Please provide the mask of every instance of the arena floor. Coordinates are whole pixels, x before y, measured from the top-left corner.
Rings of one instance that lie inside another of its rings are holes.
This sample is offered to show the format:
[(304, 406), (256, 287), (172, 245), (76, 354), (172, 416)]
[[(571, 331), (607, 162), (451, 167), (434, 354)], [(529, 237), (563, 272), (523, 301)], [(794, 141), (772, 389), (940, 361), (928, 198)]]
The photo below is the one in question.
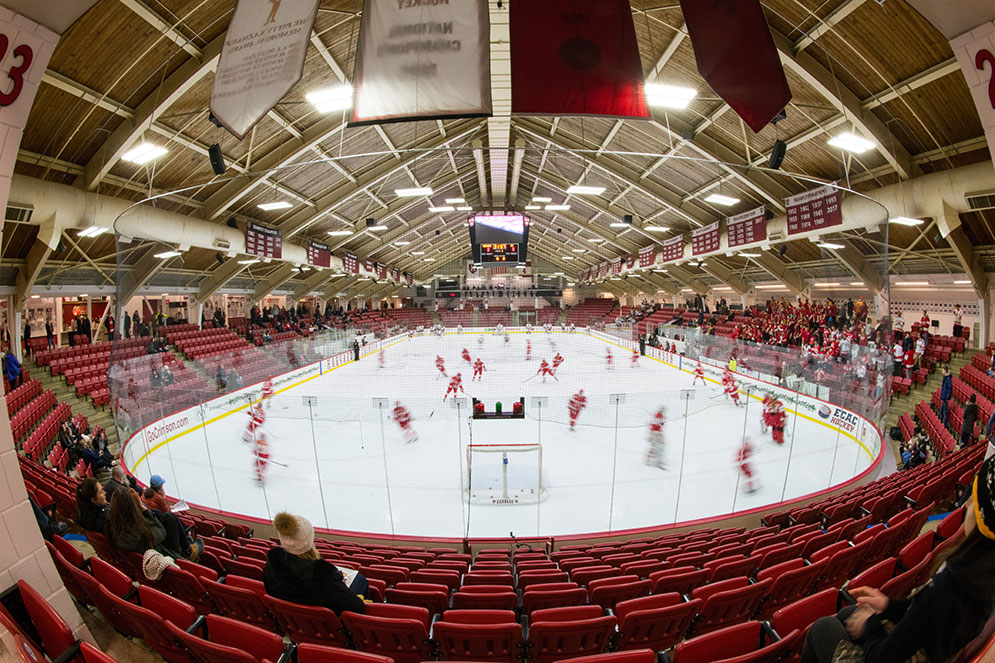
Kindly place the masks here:
[[(253, 445), (242, 440), (248, 419), (245, 408), (205, 416), (207, 423), (172, 439), (138, 460), (132, 470), (144, 482), (154, 473), (165, 477), (167, 494), (201, 505), (265, 519), (284, 508), (309, 517), (317, 527), (398, 535), (464, 537), (547, 535), (615, 531), (717, 516), (773, 504), (829, 488), (859, 474), (874, 462), (870, 451), (815, 417), (797, 416), (789, 402), (785, 445), (777, 445), (761, 429), (760, 399), (747, 398), (748, 405), (735, 407), (715, 383), (694, 388), (694, 399), (684, 402), (680, 391), (692, 388), (692, 374), (646, 356), (633, 365), (629, 349), (585, 334), (511, 334), (508, 343), (495, 335), (451, 332), (443, 337), (414, 337), (383, 349), (383, 368), (376, 353), (281, 390), (268, 401), (265, 428), (272, 460), (261, 483), (255, 480)], [(471, 421), (469, 397), (456, 404), (442, 400), (448, 383), (435, 368), (436, 355), (444, 358), (449, 375), (461, 370), (467, 396), (479, 397), (491, 411), (499, 399), (507, 412), (520, 396), (526, 397), (526, 419)], [(538, 444), (542, 447), (541, 473), (536, 451), (508, 454), (509, 492), (521, 500), (518, 504), (480, 503), (494, 480), (503, 494), (501, 453), (473, 454), (473, 491), (467, 490), (467, 444)], [(648, 424), (659, 407), (666, 410), (664, 470), (647, 463)], [(389, 414), (398, 401), (412, 412), (417, 441), (408, 443)], [(758, 489), (752, 493), (736, 459), (745, 434), (755, 450), (750, 464)], [(567, 401), (581, 388), (589, 400), (572, 431), (568, 426)], [(534, 377), (542, 358), (551, 359), (558, 351), (565, 359), (553, 380)], [(460, 357), (463, 347), (487, 366), (482, 382), (470, 382), (471, 369)], [(613, 355), (613, 369), (605, 365), (609, 349)]]

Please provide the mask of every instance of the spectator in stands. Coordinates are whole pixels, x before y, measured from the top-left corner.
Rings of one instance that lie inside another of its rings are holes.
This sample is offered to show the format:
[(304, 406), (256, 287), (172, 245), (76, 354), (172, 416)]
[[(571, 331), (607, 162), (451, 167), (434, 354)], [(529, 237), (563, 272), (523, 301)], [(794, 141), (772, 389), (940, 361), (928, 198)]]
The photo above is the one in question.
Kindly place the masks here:
[(106, 534), (109, 543), (114, 547), (124, 551), (143, 553), (149, 549), (154, 549), (161, 554), (175, 558), (184, 558), (196, 561), (203, 549), (203, 541), (199, 539), (192, 543), (187, 538), (180, 523), (174, 514), (161, 512), (146, 507), (136, 493), (121, 491), (112, 496), (110, 509), (107, 515)]
[(162, 378), (161, 374), (156, 367), (154, 363), (150, 359), (150, 382), (152, 386), (157, 388), (162, 386)]
[[(891, 599), (872, 587), (859, 587), (848, 590), (858, 604), (844, 607), (833, 617), (819, 618), (810, 628), (802, 648), (801, 663), (828, 663), (832, 660), (882, 662), (911, 660), (919, 652), (924, 652), (926, 661), (937, 662), (950, 660), (980, 634), (995, 605), (995, 457), (985, 461), (974, 481), (971, 499), (965, 506), (963, 539), (949, 552), (932, 561), (934, 571), (930, 580), (908, 599)], [(885, 620), (894, 624), (894, 629), (885, 629)]]
[(30, 339), (31, 341), (31, 327), (30, 322), (26, 321), (24, 325), (22, 342), (25, 356), (30, 356), (31, 354)]
[(924, 463), (927, 455), (926, 444), (926, 440), (920, 435), (911, 437), (907, 445), (900, 446), (900, 451), (902, 462), (902, 470), (907, 470), (918, 466)]
[(152, 475), (149, 481), (149, 486), (143, 494), (143, 501), (148, 508), (155, 509), (163, 513), (167, 513), (171, 512), (171, 506), (165, 496), (163, 487), (165, 483), (164, 479), (159, 475)]
[(132, 321), (131, 317), (125, 311), (123, 322), (123, 326), (124, 336), (127, 340), (131, 338), (131, 331)]
[(915, 344), (914, 355), (915, 365), (917, 369), (923, 367), (923, 358), (926, 346), (926, 341), (924, 336), (920, 334), (920, 336), (916, 339)]
[(161, 375), (162, 386), (166, 387), (175, 384), (175, 378), (168, 364), (163, 364)]
[(243, 381), (239, 373), (235, 369), (231, 369), (229, 373), (228, 383), (232, 388), (234, 390), (240, 389), (244, 386)]
[(55, 340), (54, 324), (52, 323), (51, 318), (46, 318), (45, 329), (47, 341), (47, 345), (48, 349), (54, 349), (56, 345)]
[(58, 438), (60, 445), (69, 456), (69, 461), (68, 465), (74, 466), (83, 453), (84, 449), (81, 436), (74, 432), (70, 421), (65, 421), (60, 427)]
[(104, 533), (109, 506), (105, 489), (95, 478), (89, 477), (80, 482), (76, 490), (76, 523), (85, 530), (94, 531)]
[(973, 432), (975, 424), (978, 418), (978, 410), (976, 394), (972, 393), (969, 398), (968, 402), (965, 406), (963, 412), (963, 422), (961, 431), (960, 444), (962, 448), (967, 446), (970, 442)]
[(990, 358), (990, 363), (988, 371), (988, 375), (995, 377), (995, 354), (994, 352)]
[(114, 340), (115, 325), (116, 323), (114, 316), (108, 313), (104, 319), (104, 326), (107, 332), (109, 340)]
[(64, 522), (57, 521), (54, 517), (54, 511), (52, 511), (53, 517), (49, 517), (48, 513), (40, 507), (33, 497), (29, 496), (29, 500), (35, 517), (44, 539), (50, 541), (53, 535), (65, 535), (69, 529), (69, 524)]
[(135, 331), (136, 335), (138, 335), (138, 331), (140, 323), (141, 323), (141, 319), (137, 310), (132, 313), (132, 325)]
[(104, 483), (104, 489), (107, 495), (108, 504), (112, 500), (115, 493), (119, 491), (132, 492), (132, 488), (124, 469), (119, 466), (113, 467), (111, 479)]
[(954, 310), (953, 337), (961, 337), (963, 328), (962, 325), (963, 312), (960, 303), (955, 304)]
[[(113, 467), (114, 459), (105, 446), (101, 448), (100, 438), (95, 436), (91, 441), (89, 445), (80, 444), (80, 456), (83, 460), (90, 468), (95, 475), (102, 470)], [(114, 471), (121, 469), (115, 467)], [(112, 481), (114, 480), (112, 471)]]
[(23, 373), (21, 364), (13, 353), (8, 351), (5, 355), (3, 360), (5, 374), (10, 384), (11, 389), (21, 385), (23, 382)]
[(333, 564), (322, 559), (314, 543), (314, 532), (311, 523), (304, 517), (279, 512), (274, 519), (274, 524), (280, 539), (280, 546), (269, 549), (263, 577), (267, 594), (276, 598), (302, 604), (321, 606), (334, 611), (337, 615), (344, 611), (365, 613), (364, 597), (368, 594), (369, 586), (364, 576), (359, 573), (348, 587), (345, 583), (343, 573)]
[(940, 392), (941, 406), (940, 419), (942, 424), (946, 425), (948, 416), (949, 406), (949, 401), (952, 396), (952, 377), (948, 365), (943, 366), (943, 374)]
[(227, 379), (227, 375), (223, 366), (219, 364), (217, 370), (216, 379), (218, 390), (223, 392), (227, 390), (228, 384)]

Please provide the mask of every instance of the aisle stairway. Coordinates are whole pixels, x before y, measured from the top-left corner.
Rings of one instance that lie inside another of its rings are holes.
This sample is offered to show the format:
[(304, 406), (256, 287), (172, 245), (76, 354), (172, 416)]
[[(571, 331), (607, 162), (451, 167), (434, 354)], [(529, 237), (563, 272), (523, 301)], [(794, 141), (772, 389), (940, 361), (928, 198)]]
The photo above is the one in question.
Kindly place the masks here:
[(70, 406), (74, 416), (81, 414), (87, 418), (91, 429), (98, 427), (106, 429), (110, 448), (113, 453), (117, 453), (119, 440), (109, 405), (99, 408), (94, 406), (91, 399), (87, 397), (81, 398), (76, 395), (75, 389), (67, 384), (63, 376), (53, 376), (47, 367), (36, 364), (33, 358), (25, 358), (24, 364), (30, 372), (32, 378), (38, 379), (41, 383), (43, 391), (50, 389), (55, 393), (57, 402), (65, 402)]

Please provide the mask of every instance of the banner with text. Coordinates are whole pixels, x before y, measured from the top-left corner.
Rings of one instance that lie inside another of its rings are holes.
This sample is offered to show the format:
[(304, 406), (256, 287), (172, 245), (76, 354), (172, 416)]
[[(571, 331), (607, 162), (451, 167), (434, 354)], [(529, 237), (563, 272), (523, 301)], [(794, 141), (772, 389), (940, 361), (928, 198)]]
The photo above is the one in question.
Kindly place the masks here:
[(719, 222), (715, 222), (709, 225), (692, 231), (692, 255), (699, 255), (715, 251), (719, 249)]
[(282, 232), (279, 228), (269, 227), (249, 221), (246, 223), (245, 238), (245, 249), (246, 254), (267, 258), (282, 259)]
[(421, 2), (417, 0), (365, 0), (361, 23), (354, 81), (356, 92), (351, 125), (389, 121), (449, 117), (487, 116), (491, 114), (489, 12), (486, 0), (464, 0), (460, 2)]
[(762, 206), (726, 219), (728, 248), (766, 240), (766, 221), (765, 208)]
[(661, 256), (664, 263), (682, 259), (684, 248), (683, 236), (679, 235), (675, 237), (661, 242)]
[(359, 274), (359, 257), (352, 253), (346, 252), (343, 258), (343, 268), (346, 273), (355, 274)]
[(617, 274), (621, 273), (622, 269), (622, 257), (612, 259), (611, 264), (611, 274)]
[(647, 246), (639, 250), (639, 264), (640, 268), (650, 267), (654, 264), (656, 255), (654, 246)]
[(330, 248), (327, 244), (323, 244), (309, 239), (307, 247), (307, 256), (308, 264), (318, 267), (330, 268), (331, 264), (331, 257)]
[(413, 276), (412, 274), (408, 272), (404, 272), (403, 275), (406, 285), (410, 287), (411, 286), (413, 285)]
[(258, 0), (239, 0), (230, 22), (215, 75), (211, 96), (210, 109), (216, 119), (239, 140), (286, 95), (301, 78), (319, 0), (297, 0), (293, 2), (262, 2)]
[(841, 195), (840, 190), (830, 186), (825, 186), (794, 196), (785, 199), (787, 223), (787, 234), (792, 235), (817, 230), (842, 224)]

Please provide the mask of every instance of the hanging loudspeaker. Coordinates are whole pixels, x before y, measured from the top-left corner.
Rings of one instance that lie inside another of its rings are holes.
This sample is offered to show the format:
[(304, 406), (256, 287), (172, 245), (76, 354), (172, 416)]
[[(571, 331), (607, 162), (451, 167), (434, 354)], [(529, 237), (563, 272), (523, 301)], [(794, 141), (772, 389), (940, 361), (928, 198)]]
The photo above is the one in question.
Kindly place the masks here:
[(216, 175), (224, 175), (226, 171), (226, 166), (219, 143), (215, 143), (209, 147), (209, 156), (212, 168)]
[(786, 153), (786, 143), (779, 139), (777, 139), (772, 149), (768, 164), (770, 168), (775, 170), (780, 169)]
[(778, 256), (782, 258), (785, 254), (787, 250), (787, 245), (785, 244), (786, 245), (781, 245), (778, 250)]

